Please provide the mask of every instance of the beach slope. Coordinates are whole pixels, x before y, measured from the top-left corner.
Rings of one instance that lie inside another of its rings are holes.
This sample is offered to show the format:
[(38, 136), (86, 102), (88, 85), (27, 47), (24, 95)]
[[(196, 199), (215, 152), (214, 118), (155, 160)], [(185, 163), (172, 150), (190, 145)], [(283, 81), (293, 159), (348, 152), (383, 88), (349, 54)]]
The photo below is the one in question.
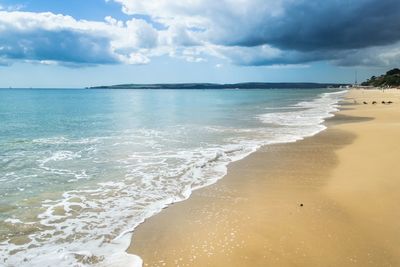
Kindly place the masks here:
[[(174, 204), (138, 227), (134, 232), (132, 244), (128, 251), (142, 257), (146, 266), (400, 266), (400, 225), (397, 221), (400, 216), (400, 140), (400, 91), (351, 90), (339, 113), (327, 122), (328, 129), (314, 136), (295, 143), (267, 146), (248, 157), (229, 166), (228, 175), (216, 184), (197, 191), (186, 201)], [(391, 100), (393, 104), (381, 104)]]

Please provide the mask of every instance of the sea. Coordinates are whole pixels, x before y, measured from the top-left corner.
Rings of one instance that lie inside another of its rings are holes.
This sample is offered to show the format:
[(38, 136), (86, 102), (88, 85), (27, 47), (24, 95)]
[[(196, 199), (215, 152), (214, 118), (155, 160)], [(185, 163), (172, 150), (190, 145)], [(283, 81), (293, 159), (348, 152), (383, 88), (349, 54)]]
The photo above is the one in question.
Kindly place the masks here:
[(0, 266), (36, 267), (55, 266), (142, 266), (140, 255), (130, 255), (125, 252), (130, 243), (132, 234), (137, 226), (172, 203), (186, 200), (194, 190), (211, 185), (224, 176), (230, 163), (242, 159), (262, 147), (273, 144), (293, 142), (316, 134), (325, 129), (324, 120), (332, 116), (346, 92), (338, 89), (254, 89), (240, 90), (180, 90), (34, 89), (0, 89)]

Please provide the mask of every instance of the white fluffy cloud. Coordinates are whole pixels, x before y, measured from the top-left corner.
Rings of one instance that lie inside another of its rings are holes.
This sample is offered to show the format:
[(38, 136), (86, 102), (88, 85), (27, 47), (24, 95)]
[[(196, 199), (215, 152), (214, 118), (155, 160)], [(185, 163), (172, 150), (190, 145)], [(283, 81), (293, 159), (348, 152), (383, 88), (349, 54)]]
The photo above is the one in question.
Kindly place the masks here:
[(294, 0), (221, 0), (217, 1), (213, 0), (154, 0), (150, 1), (130, 0), (114, 0), (122, 5), (125, 13), (130, 14), (144, 14), (148, 15), (154, 20), (170, 27), (176, 27), (180, 28), (183, 35), (182, 27), (190, 33), (204, 42), (204, 41), (222, 44), (239, 42), (248, 35), (255, 35), (258, 27), (268, 18), (280, 16), (284, 14), (284, 6)]
[(0, 57), (1, 61), (13, 60), (36, 61), (40, 63), (57, 62), (64, 64), (110, 64), (114, 63), (143, 64), (149, 61), (146, 55), (148, 49), (158, 46), (158, 33), (153, 27), (143, 20), (132, 19), (126, 22), (118, 21), (108, 16), (104, 22), (98, 22), (82, 20), (77, 20), (69, 16), (50, 13), (14, 12), (0, 11)]

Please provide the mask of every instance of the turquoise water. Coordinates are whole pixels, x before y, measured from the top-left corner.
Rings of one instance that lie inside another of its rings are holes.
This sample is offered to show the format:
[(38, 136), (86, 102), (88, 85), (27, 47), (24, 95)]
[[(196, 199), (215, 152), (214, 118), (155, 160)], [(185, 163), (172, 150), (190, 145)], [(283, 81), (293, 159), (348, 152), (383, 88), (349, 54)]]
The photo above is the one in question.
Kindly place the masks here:
[(139, 257), (125, 255), (124, 251), (129, 243), (130, 232), (146, 218), (158, 212), (168, 204), (188, 198), (193, 190), (213, 183), (224, 176), (228, 163), (242, 158), (255, 151), (261, 146), (281, 142), (292, 142), (314, 134), (324, 129), (323, 120), (331, 115), (343, 93), (325, 90), (288, 90), (65, 90), (0, 90), (0, 265), (11, 266), (61, 266), (102, 264), (111, 267), (116, 258), (139, 263)]

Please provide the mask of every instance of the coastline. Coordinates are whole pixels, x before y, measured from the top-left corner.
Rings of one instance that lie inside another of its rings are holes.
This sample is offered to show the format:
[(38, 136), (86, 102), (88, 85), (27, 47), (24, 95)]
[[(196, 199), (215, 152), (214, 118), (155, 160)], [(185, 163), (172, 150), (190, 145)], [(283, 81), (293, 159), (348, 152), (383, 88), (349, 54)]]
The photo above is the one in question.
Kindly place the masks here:
[[(340, 266), (397, 266), (400, 262), (399, 243), (400, 229), (392, 224), (399, 215), (397, 207), (399, 183), (394, 179), (397, 168), (393, 163), (400, 150), (395, 141), (400, 131), (400, 126), (395, 124), (399, 116), (398, 105), (400, 101), (399, 92), (354, 90), (347, 95), (349, 105), (342, 105), (341, 111), (326, 122), (328, 129), (316, 135), (294, 143), (270, 145), (263, 148), (244, 159), (230, 164), (227, 175), (214, 185), (195, 191), (188, 200), (174, 204), (137, 227), (133, 235), (133, 241), (128, 252), (138, 255), (144, 260), (144, 266)], [(396, 102), (390, 105), (352, 104), (355, 98), (358, 103), (374, 98), (381, 103), (380, 97)], [(390, 154), (380, 157), (383, 152)], [(377, 177), (383, 173), (384, 179)]]

